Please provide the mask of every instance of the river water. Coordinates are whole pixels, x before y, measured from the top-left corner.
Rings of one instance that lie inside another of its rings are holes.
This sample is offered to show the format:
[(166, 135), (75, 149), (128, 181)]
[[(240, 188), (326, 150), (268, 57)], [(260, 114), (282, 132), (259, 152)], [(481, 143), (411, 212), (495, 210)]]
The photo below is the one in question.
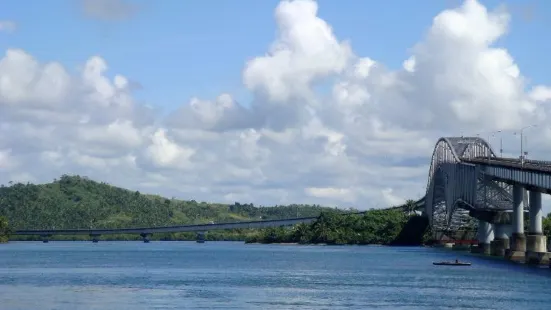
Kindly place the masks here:
[[(425, 248), (399, 248), (368, 246), (342, 246), (246, 245), (236, 242), (208, 242), (204, 244), (189, 242), (152, 242), (148, 244), (137, 242), (51, 242), (47, 244), (31, 242), (15, 242), (0, 246), (0, 310), (89, 309), (279, 309), (551, 309), (551, 271), (512, 265), (508, 263), (444, 250)], [(456, 259), (473, 262), (471, 267), (432, 266), (432, 261)]]

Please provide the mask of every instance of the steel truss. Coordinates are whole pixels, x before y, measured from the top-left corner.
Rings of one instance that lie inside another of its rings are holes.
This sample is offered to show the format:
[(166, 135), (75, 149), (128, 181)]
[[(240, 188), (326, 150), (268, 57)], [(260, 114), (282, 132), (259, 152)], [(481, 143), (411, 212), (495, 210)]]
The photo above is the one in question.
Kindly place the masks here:
[(494, 181), (486, 177), (477, 165), (463, 163), (461, 159), (483, 158), (495, 158), (496, 156), (491, 147), (486, 141), (478, 137), (449, 137), (439, 139), (434, 148), (429, 171), (425, 201), (425, 212), (429, 217), (429, 221), (433, 230), (450, 230), (454, 231), (475, 228), (477, 221), (468, 215), (470, 210), (512, 210), (512, 186), (502, 182)]

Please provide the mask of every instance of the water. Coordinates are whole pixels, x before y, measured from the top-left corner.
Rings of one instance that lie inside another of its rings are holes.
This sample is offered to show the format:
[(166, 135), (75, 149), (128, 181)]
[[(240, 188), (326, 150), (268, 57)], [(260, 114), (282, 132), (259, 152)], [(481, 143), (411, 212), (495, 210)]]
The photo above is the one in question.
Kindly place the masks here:
[[(0, 246), (0, 310), (33, 309), (133, 309), (427, 309), (551, 309), (551, 272), (453, 252), (426, 248), (350, 247), (262, 245), (245, 245), (241, 243), (213, 242), (198, 244), (191, 242), (152, 242), (148, 244), (137, 242), (51, 242), (47, 244), (28, 242), (16, 242)], [(456, 259), (457, 255), (472, 262), (473, 267), (455, 267), (433, 266), (431, 261)]]

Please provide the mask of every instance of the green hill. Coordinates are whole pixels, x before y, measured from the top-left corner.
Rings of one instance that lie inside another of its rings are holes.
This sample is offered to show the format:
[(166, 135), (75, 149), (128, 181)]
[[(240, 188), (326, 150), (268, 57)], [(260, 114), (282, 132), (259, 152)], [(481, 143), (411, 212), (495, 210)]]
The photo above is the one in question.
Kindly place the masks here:
[[(252, 204), (235, 203), (230, 205), (226, 204), (201, 202), (170, 199), (153, 195), (147, 195), (91, 180), (85, 177), (64, 175), (59, 179), (47, 184), (12, 184), (8, 186), (0, 186), (0, 215), (8, 218), (10, 230), (27, 229), (109, 228), (142, 227), (195, 224), (213, 222), (228, 222), (267, 219), (280, 219), (284, 218), (318, 216), (321, 212), (340, 213), (345, 211), (314, 205), (296, 205), (265, 207), (257, 207)], [(193, 235), (180, 234), (180, 237), (164, 236), (165, 239), (190, 239)], [(216, 239), (226, 239), (223, 232), (208, 235)], [(236, 232), (229, 232), (225, 234), (234, 236), (228, 239), (238, 239), (243, 240), (245, 236), (235, 237)]]

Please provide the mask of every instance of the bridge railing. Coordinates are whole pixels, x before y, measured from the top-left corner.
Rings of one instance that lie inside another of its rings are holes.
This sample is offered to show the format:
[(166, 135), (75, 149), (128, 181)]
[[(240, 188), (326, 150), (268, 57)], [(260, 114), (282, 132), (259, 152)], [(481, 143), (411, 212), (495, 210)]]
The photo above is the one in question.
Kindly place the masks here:
[[(524, 158), (524, 163), (526, 163), (545, 166), (551, 166), (551, 161), (532, 159), (528, 159)], [(491, 157), (490, 160), (498, 161), (511, 162), (520, 163), (521, 159), (514, 157)], [(481, 160), (486, 160), (487, 162), (488, 158), (486, 157), (476, 157), (472, 159)]]
[(486, 158), (476, 157), (478, 158), (466, 158), (461, 160), (465, 162), (484, 165), (501, 166), (511, 168), (522, 169), (526, 170), (535, 171), (551, 172), (551, 161), (531, 160), (525, 160), (523, 165), (519, 159), (509, 158), (492, 158), (489, 160)]

